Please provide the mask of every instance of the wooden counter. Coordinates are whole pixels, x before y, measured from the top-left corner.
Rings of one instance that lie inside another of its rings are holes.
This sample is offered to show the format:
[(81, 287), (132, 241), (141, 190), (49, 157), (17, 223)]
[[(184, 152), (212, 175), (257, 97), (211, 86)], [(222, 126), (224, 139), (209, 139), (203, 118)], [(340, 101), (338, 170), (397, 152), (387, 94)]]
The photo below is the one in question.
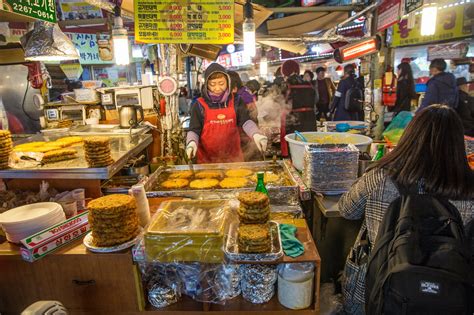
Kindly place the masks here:
[[(319, 314), (319, 285), (321, 260), (306, 223), (303, 227), (298, 228), (297, 237), (305, 245), (305, 252), (301, 257), (293, 258), (285, 256), (274, 264), (282, 263), (315, 262), (315, 295), (313, 305), (305, 310), (295, 311), (289, 310), (279, 304), (277, 296), (273, 297), (269, 303), (258, 305), (247, 302), (240, 296), (222, 305), (200, 303), (184, 296), (175, 304), (159, 310), (145, 304), (144, 294), (140, 276), (132, 259), (131, 250), (115, 253), (103, 254), (91, 253), (82, 244), (82, 238), (35, 262), (31, 263), (22, 260), (18, 246), (6, 242), (0, 243), (0, 314), (18, 314), (29, 305), (40, 300), (59, 300), (71, 314), (181, 314), (186, 311), (186, 314), (224, 314), (228, 315), (260, 313), (275, 314)], [(151, 200), (152, 212), (156, 210), (158, 202)]]

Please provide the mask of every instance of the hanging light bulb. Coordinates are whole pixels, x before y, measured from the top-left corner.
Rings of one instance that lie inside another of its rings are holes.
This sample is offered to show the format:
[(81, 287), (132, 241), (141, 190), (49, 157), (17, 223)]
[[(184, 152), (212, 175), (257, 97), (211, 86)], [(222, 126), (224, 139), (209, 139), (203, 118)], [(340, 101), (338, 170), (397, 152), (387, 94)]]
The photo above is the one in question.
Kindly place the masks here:
[(437, 9), (439, 9), (435, 6), (428, 6), (423, 8), (422, 12), (421, 21), (421, 35), (423, 36), (427, 36), (434, 35), (436, 29)]
[(123, 26), (123, 20), (121, 16), (121, 10), (119, 6), (116, 6), (114, 12), (115, 10), (114, 26), (112, 30), (112, 36), (114, 49), (115, 61), (117, 65), (130, 65), (129, 47), (129, 43), (128, 34), (127, 30)]
[(261, 77), (266, 79), (266, 78), (268, 74), (268, 61), (266, 55), (266, 53), (263, 47), (262, 48), (262, 54), (260, 62), (260, 75)]
[(243, 28), (244, 50), (244, 54), (245, 54), (251, 57), (254, 57), (256, 53), (255, 32), (255, 24), (253, 20), (253, 9), (252, 5), (251, 0), (246, 0), (246, 3), (244, 5), (244, 17)]

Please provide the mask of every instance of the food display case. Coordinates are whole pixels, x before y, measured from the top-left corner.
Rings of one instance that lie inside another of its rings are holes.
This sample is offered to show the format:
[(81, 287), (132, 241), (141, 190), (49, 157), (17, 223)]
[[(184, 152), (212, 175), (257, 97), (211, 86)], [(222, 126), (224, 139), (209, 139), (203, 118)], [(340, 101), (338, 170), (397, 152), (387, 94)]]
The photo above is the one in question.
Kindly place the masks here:
[[(223, 175), (216, 179), (220, 181), (226, 178), (226, 172), (230, 170), (247, 170), (252, 171), (250, 175), (244, 176), (247, 180), (246, 184), (242, 187), (223, 188), (217, 183), (215, 187), (207, 189), (198, 189), (192, 188), (188, 185), (180, 188), (165, 188), (161, 185), (171, 177), (180, 172), (189, 171), (189, 167), (184, 165), (165, 167), (161, 167), (154, 172), (150, 177), (145, 186), (148, 198), (157, 197), (183, 197), (195, 199), (232, 199), (239, 193), (243, 191), (251, 191), (255, 189), (256, 185), (256, 172), (262, 171), (276, 175), (278, 178), (271, 182), (266, 182), (266, 187), (273, 204), (298, 205), (300, 196), (309, 195), (308, 190), (299, 177), (291, 169), (291, 165), (286, 161), (274, 161), (265, 162), (260, 162), (231, 163), (211, 164), (201, 164), (193, 166), (197, 177), (200, 172), (205, 171), (221, 172)], [(187, 180), (191, 183), (195, 177), (192, 177)]]
[[(147, 134), (136, 136), (123, 135), (119, 136), (110, 136), (111, 155), (115, 162), (107, 167), (95, 168), (89, 168), (88, 164), (85, 158), (83, 147), (80, 145), (72, 147), (77, 150), (77, 158), (58, 162), (43, 164), (28, 160), (19, 160), (15, 163), (11, 165), (11, 169), (0, 170), (0, 178), (18, 178), (59, 179), (108, 179), (120, 170), (125, 165), (129, 158), (134, 156), (146, 148), (152, 141), (152, 136)], [(36, 135), (15, 143), (15, 145), (31, 142), (43, 141), (47, 142), (71, 135), (68, 132), (63, 134), (47, 135)]]

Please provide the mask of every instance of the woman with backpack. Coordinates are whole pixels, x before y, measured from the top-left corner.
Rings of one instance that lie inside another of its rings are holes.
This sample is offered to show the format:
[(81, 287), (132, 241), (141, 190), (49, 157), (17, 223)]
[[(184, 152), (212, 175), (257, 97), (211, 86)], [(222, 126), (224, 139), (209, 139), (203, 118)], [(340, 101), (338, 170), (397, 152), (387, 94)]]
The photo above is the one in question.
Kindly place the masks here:
[(411, 111), (411, 100), (416, 98), (415, 85), (411, 67), (409, 63), (405, 62), (401, 62), (397, 67), (397, 71), (398, 79), (396, 90), (396, 101), (394, 107), (389, 107), (389, 111), (395, 113), (395, 115), (402, 111)]
[(330, 112), (333, 121), (364, 121), (363, 98), (363, 88), (356, 78), (355, 71), (355, 67), (353, 64), (344, 65), (344, 75), (339, 83), (332, 102)]
[[(408, 126), (395, 149), (386, 155), (351, 187), (350, 191), (342, 196), (338, 204), (342, 217), (349, 219), (364, 219), (361, 230), (346, 262), (343, 280), (343, 291), (346, 312), (353, 314), (364, 314), (364, 307), (368, 314), (421, 314), (417, 311), (423, 310), (425, 314), (467, 314), (466, 294), (462, 289), (465, 285), (459, 283), (468, 278), (469, 269), (463, 236), (463, 225), (467, 225), (474, 217), (474, 172), (469, 168), (464, 144), (462, 124), (456, 112), (447, 106), (433, 105), (418, 113)], [(437, 276), (445, 278), (435, 280)]]

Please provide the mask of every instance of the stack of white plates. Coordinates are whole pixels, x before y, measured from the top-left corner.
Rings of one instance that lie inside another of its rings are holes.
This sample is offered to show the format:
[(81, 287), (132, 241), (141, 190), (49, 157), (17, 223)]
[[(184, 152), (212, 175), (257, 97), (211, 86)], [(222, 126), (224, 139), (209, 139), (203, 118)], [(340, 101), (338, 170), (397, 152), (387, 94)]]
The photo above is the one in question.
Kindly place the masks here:
[(0, 223), (5, 233), (7, 240), (14, 243), (18, 243), (23, 239), (42, 230), (65, 220), (66, 218), (63, 210), (60, 204), (52, 202), (42, 202), (23, 206), (12, 209), (0, 214)]

